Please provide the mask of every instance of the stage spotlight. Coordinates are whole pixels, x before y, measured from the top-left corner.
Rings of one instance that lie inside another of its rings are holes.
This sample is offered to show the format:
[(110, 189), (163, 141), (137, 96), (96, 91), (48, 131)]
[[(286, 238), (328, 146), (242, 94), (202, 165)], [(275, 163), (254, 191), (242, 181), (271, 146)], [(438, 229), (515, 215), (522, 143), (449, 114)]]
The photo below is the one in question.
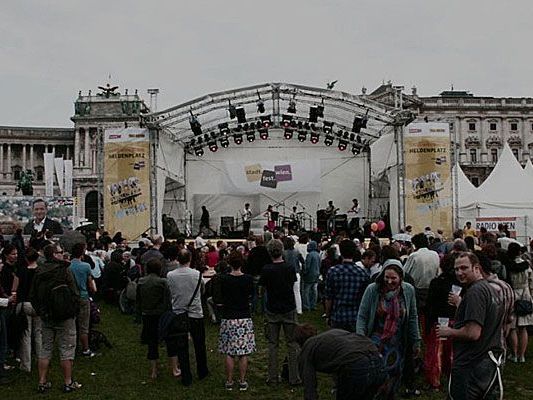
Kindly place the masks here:
[(269, 115), (267, 116), (261, 116), (260, 118), (262, 126), (267, 129), (272, 125), (271, 116)]
[(344, 140), (339, 140), (338, 147), (339, 150), (341, 151), (345, 151), (347, 147), (348, 144), (349, 143)]
[(298, 139), (301, 143), (302, 142), (306, 141), (307, 137), (307, 135), (305, 131), (299, 131), (298, 134)]
[(315, 123), (318, 122), (318, 112), (317, 107), (310, 107), (309, 112), (309, 122)]
[(203, 135), (204, 139), (204, 142), (208, 143), (207, 142), (209, 141), (210, 137), (208, 133), (207, 133)]
[(241, 132), (242, 128), (242, 124), (241, 126), (240, 124), (236, 126), (233, 130), (233, 132)]
[(310, 140), (312, 144), (317, 144), (319, 141), (319, 134), (316, 132), (311, 132), (310, 136)]
[(194, 148), (195, 154), (196, 156), (200, 157), (204, 155), (204, 151), (202, 147), (200, 146), (198, 146)]
[(356, 138), (357, 143), (362, 143), (362, 139), (360, 135), (357, 135)]
[(233, 105), (232, 105), (230, 100), (228, 100), (228, 105), (229, 103), (228, 110), (230, 118), (231, 119), (235, 119), (237, 115), (236, 111), (236, 107)]
[(257, 111), (260, 113), (264, 113), (265, 111), (265, 106), (263, 101), (262, 100), (258, 100), (257, 103)]
[(230, 132), (229, 128), (228, 123), (222, 123), (218, 125), (219, 130), (222, 135), (228, 135)]
[(324, 118), (324, 107), (323, 105), (319, 105), (316, 107), (317, 111), (317, 116), (321, 118)]
[(246, 114), (244, 108), (241, 107), (236, 109), (236, 114), (238, 123), (245, 123), (246, 121)]
[(330, 133), (328, 135), (327, 133), (325, 137), (324, 144), (327, 146), (331, 146), (333, 144), (334, 138), (332, 134)]
[(240, 134), (234, 134), (234, 141), (236, 145), (238, 145), (242, 144), (243, 140), (243, 135), (239, 133)]
[(333, 129), (333, 127), (334, 123), (329, 121), (324, 121), (323, 124), (323, 131), (327, 134), (328, 134), (332, 133)]
[(348, 141), (350, 138), (350, 133), (348, 131), (344, 131), (343, 136), (344, 139)]
[(336, 136), (339, 138), (342, 138), (343, 136), (343, 132), (344, 131), (340, 130), (336, 132)]
[(229, 145), (229, 141), (227, 137), (223, 137), (220, 139), (220, 143), (223, 148), (227, 148)]
[(293, 135), (293, 130), (291, 129), (285, 128), (284, 133), (284, 138), (288, 140), (292, 139)]
[(213, 141), (209, 143), (209, 150), (212, 152), (216, 152), (218, 150), (218, 146), (216, 142), (217, 141)]
[(296, 103), (294, 99), (291, 99), (289, 102), (289, 107), (288, 105), (287, 112), (290, 113), (295, 114), (296, 112)]
[(267, 140), (269, 137), (268, 129), (263, 129), (265, 128), (258, 130), (261, 140)]
[(282, 116), (281, 124), (284, 128), (288, 128), (291, 124), (292, 118), (292, 116), (284, 114)]
[(244, 132), (248, 132), (247, 131), (255, 129), (255, 125), (252, 124), (252, 127), (248, 126), (250, 125), (246, 123), (246, 124), (243, 125), (243, 128)]
[(196, 136), (202, 135), (203, 132), (202, 131), (201, 124), (198, 120), (196, 116), (190, 110), (190, 116), (189, 121), (191, 129)]
[(355, 156), (356, 155), (360, 154), (360, 148), (356, 145), (354, 144), (352, 147), (352, 152)]
[(251, 143), (251, 142), (255, 141), (255, 133), (254, 131), (251, 131), (247, 132), (247, 141)]
[(353, 142), (356, 140), (356, 135), (353, 133), (351, 133), (350, 136), (350, 141)]

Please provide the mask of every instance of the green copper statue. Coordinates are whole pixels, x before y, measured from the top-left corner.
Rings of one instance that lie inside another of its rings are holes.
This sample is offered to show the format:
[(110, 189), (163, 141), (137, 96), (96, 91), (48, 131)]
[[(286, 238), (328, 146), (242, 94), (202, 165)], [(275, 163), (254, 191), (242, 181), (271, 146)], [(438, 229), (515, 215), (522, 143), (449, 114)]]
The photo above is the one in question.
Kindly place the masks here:
[(22, 171), (21, 174), (20, 178), (17, 184), (16, 191), (22, 191), (22, 195), (27, 196), (32, 196), (33, 194), (33, 180), (34, 180), (32, 171), (30, 170), (25, 170), (27, 171)]

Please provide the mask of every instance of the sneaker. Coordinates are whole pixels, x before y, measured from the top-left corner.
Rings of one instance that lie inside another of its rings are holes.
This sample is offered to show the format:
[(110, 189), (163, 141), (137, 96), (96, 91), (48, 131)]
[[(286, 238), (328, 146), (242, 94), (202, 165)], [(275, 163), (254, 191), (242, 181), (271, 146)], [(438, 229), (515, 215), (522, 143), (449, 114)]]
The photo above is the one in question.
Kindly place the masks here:
[(521, 356), (518, 361), (520, 363), (524, 363), (526, 362), (525, 357), (526, 356)]
[(50, 389), (52, 385), (51, 382), (47, 382), (43, 384), (40, 383), (38, 386), (38, 393), (43, 394), (47, 393), (49, 389)]
[(94, 357), (96, 354), (89, 349), (88, 349), (84, 351), (82, 351), (82, 355), (85, 357), (90, 358)]
[(235, 383), (231, 382), (226, 381), (225, 384), (225, 389), (228, 391), (232, 391), (233, 389), (234, 384)]
[(243, 382), (239, 382), (239, 390), (242, 391), (247, 391), (249, 386), (247, 382), (245, 381)]
[(518, 358), (515, 356), (511, 356), (509, 359), (511, 362), (516, 363), (518, 362)]
[(72, 392), (81, 388), (82, 386), (81, 384), (73, 380), (72, 380), (70, 384), (65, 384), (63, 387), (63, 391), (64, 393), (68, 393)]

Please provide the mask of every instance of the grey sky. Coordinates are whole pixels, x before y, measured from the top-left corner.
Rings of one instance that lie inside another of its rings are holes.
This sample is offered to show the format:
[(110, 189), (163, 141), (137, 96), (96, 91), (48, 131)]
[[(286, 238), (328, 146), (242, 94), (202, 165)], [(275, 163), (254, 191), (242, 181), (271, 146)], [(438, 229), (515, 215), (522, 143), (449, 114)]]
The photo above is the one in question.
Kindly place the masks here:
[(260, 83), (277, 81), (323, 87), (329, 80), (338, 79), (337, 89), (357, 94), (363, 85), (371, 91), (385, 79), (409, 87), (416, 85), (421, 95), (433, 95), (450, 88), (470, 90), (479, 95), (508, 96), (533, 96), (532, 52), (533, 24), (533, 3), (529, 0), (496, 1), (492, 0), (407, 0), (371, 1), (267, 0), (259, 1), (143, 0), (21, 0), (6, 1), (0, 3), (0, 125), (47, 126), (71, 126), (73, 103), (80, 89), (86, 91), (106, 82), (108, 74), (120, 88), (138, 89), (147, 101), (146, 88), (160, 87), (159, 110), (208, 93)]

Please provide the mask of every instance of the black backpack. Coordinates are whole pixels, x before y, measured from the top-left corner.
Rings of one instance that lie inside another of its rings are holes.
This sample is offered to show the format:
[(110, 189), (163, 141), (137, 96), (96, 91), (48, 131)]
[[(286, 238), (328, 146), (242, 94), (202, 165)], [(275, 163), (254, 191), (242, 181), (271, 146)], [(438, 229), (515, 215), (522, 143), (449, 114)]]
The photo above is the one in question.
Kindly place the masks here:
[(34, 284), (36, 287), (36, 297), (34, 300), (37, 306), (35, 309), (38, 315), (47, 320), (56, 321), (62, 321), (77, 316), (79, 309), (79, 297), (69, 285), (67, 275), (68, 273), (66, 265), (60, 265), (50, 270), (36, 273)]

